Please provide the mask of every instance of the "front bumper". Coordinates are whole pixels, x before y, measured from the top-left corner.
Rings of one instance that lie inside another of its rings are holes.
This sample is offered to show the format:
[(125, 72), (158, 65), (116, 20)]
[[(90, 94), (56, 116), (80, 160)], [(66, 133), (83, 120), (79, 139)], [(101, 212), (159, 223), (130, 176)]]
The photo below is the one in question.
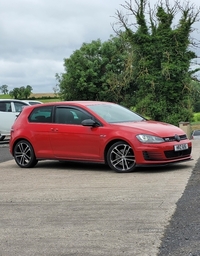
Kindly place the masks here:
[[(135, 152), (136, 162), (138, 166), (145, 165), (164, 165), (172, 163), (181, 162), (191, 160), (192, 156), (191, 155), (192, 149), (192, 145), (191, 141), (187, 139), (188, 140), (183, 140), (179, 142), (166, 142), (158, 144), (148, 144), (140, 143), (135, 150)], [(175, 151), (174, 148), (175, 145), (179, 145), (181, 144), (188, 144), (188, 149), (179, 151)]]

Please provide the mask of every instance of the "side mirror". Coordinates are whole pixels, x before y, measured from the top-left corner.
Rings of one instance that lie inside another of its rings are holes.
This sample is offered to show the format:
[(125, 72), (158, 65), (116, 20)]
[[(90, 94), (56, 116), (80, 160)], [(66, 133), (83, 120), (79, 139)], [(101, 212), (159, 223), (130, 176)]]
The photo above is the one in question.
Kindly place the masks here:
[(99, 126), (99, 125), (100, 124), (95, 121), (91, 119), (86, 119), (84, 120), (80, 123), (84, 126), (90, 126), (94, 127)]

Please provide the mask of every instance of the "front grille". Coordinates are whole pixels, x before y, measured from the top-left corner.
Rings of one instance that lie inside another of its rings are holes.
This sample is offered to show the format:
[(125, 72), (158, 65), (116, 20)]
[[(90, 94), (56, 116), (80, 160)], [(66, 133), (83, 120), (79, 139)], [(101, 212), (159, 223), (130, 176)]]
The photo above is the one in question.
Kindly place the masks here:
[[(191, 154), (191, 148), (190, 146), (187, 150), (177, 151), (172, 150), (168, 151), (164, 151), (164, 155), (163, 154), (159, 152), (147, 151), (143, 151), (143, 155), (144, 159), (148, 161), (153, 160), (151, 161), (156, 160), (165, 160), (166, 158), (169, 159), (178, 158), (179, 156), (179, 158), (183, 157), (188, 156)], [(165, 157), (163, 156), (165, 155)]]
[[(176, 137), (174, 136), (170, 136), (172, 137), (164, 137), (163, 139), (167, 142), (177, 141)], [(180, 140), (186, 140), (187, 138), (188, 137), (184, 134), (185, 135), (181, 135), (179, 136)]]
[(174, 151), (172, 150), (168, 151), (164, 151), (166, 158), (169, 158), (167, 159), (171, 158), (184, 157), (191, 154), (191, 148), (190, 146), (187, 150), (179, 151)]

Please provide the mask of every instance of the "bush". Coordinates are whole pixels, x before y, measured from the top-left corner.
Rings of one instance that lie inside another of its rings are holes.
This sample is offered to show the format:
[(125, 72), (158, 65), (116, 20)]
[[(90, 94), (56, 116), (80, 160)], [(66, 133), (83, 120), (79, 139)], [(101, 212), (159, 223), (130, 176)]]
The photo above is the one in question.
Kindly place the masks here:
[(195, 113), (193, 117), (193, 121), (196, 122), (200, 122), (200, 111), (199, 113)]

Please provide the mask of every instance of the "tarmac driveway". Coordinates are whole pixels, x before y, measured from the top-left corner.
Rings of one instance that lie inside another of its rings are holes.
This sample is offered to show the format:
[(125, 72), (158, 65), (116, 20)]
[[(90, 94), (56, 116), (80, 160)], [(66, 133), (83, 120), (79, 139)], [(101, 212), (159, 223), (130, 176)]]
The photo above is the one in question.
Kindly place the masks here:
[(55, 255), (108, 256), (157, 255), (159, 247), (164, 230), (176, 208), (176, 202), (181, 197), (199, 155), (200, 143), (193, 141), (193, 161), (161, 168), (138, 169), (133, 173), (122, 174), (116, 173), (104, 166), (98, 165), (85, 165), (70, 163), (61, 163), (53, 161), (40, 162), (34, 169), (19, 169), (13, 160), (0, 163), (1, 184), (0, 189), (1, 220), (0, 229), (0, 255), (4, 256), (23, 255)]

